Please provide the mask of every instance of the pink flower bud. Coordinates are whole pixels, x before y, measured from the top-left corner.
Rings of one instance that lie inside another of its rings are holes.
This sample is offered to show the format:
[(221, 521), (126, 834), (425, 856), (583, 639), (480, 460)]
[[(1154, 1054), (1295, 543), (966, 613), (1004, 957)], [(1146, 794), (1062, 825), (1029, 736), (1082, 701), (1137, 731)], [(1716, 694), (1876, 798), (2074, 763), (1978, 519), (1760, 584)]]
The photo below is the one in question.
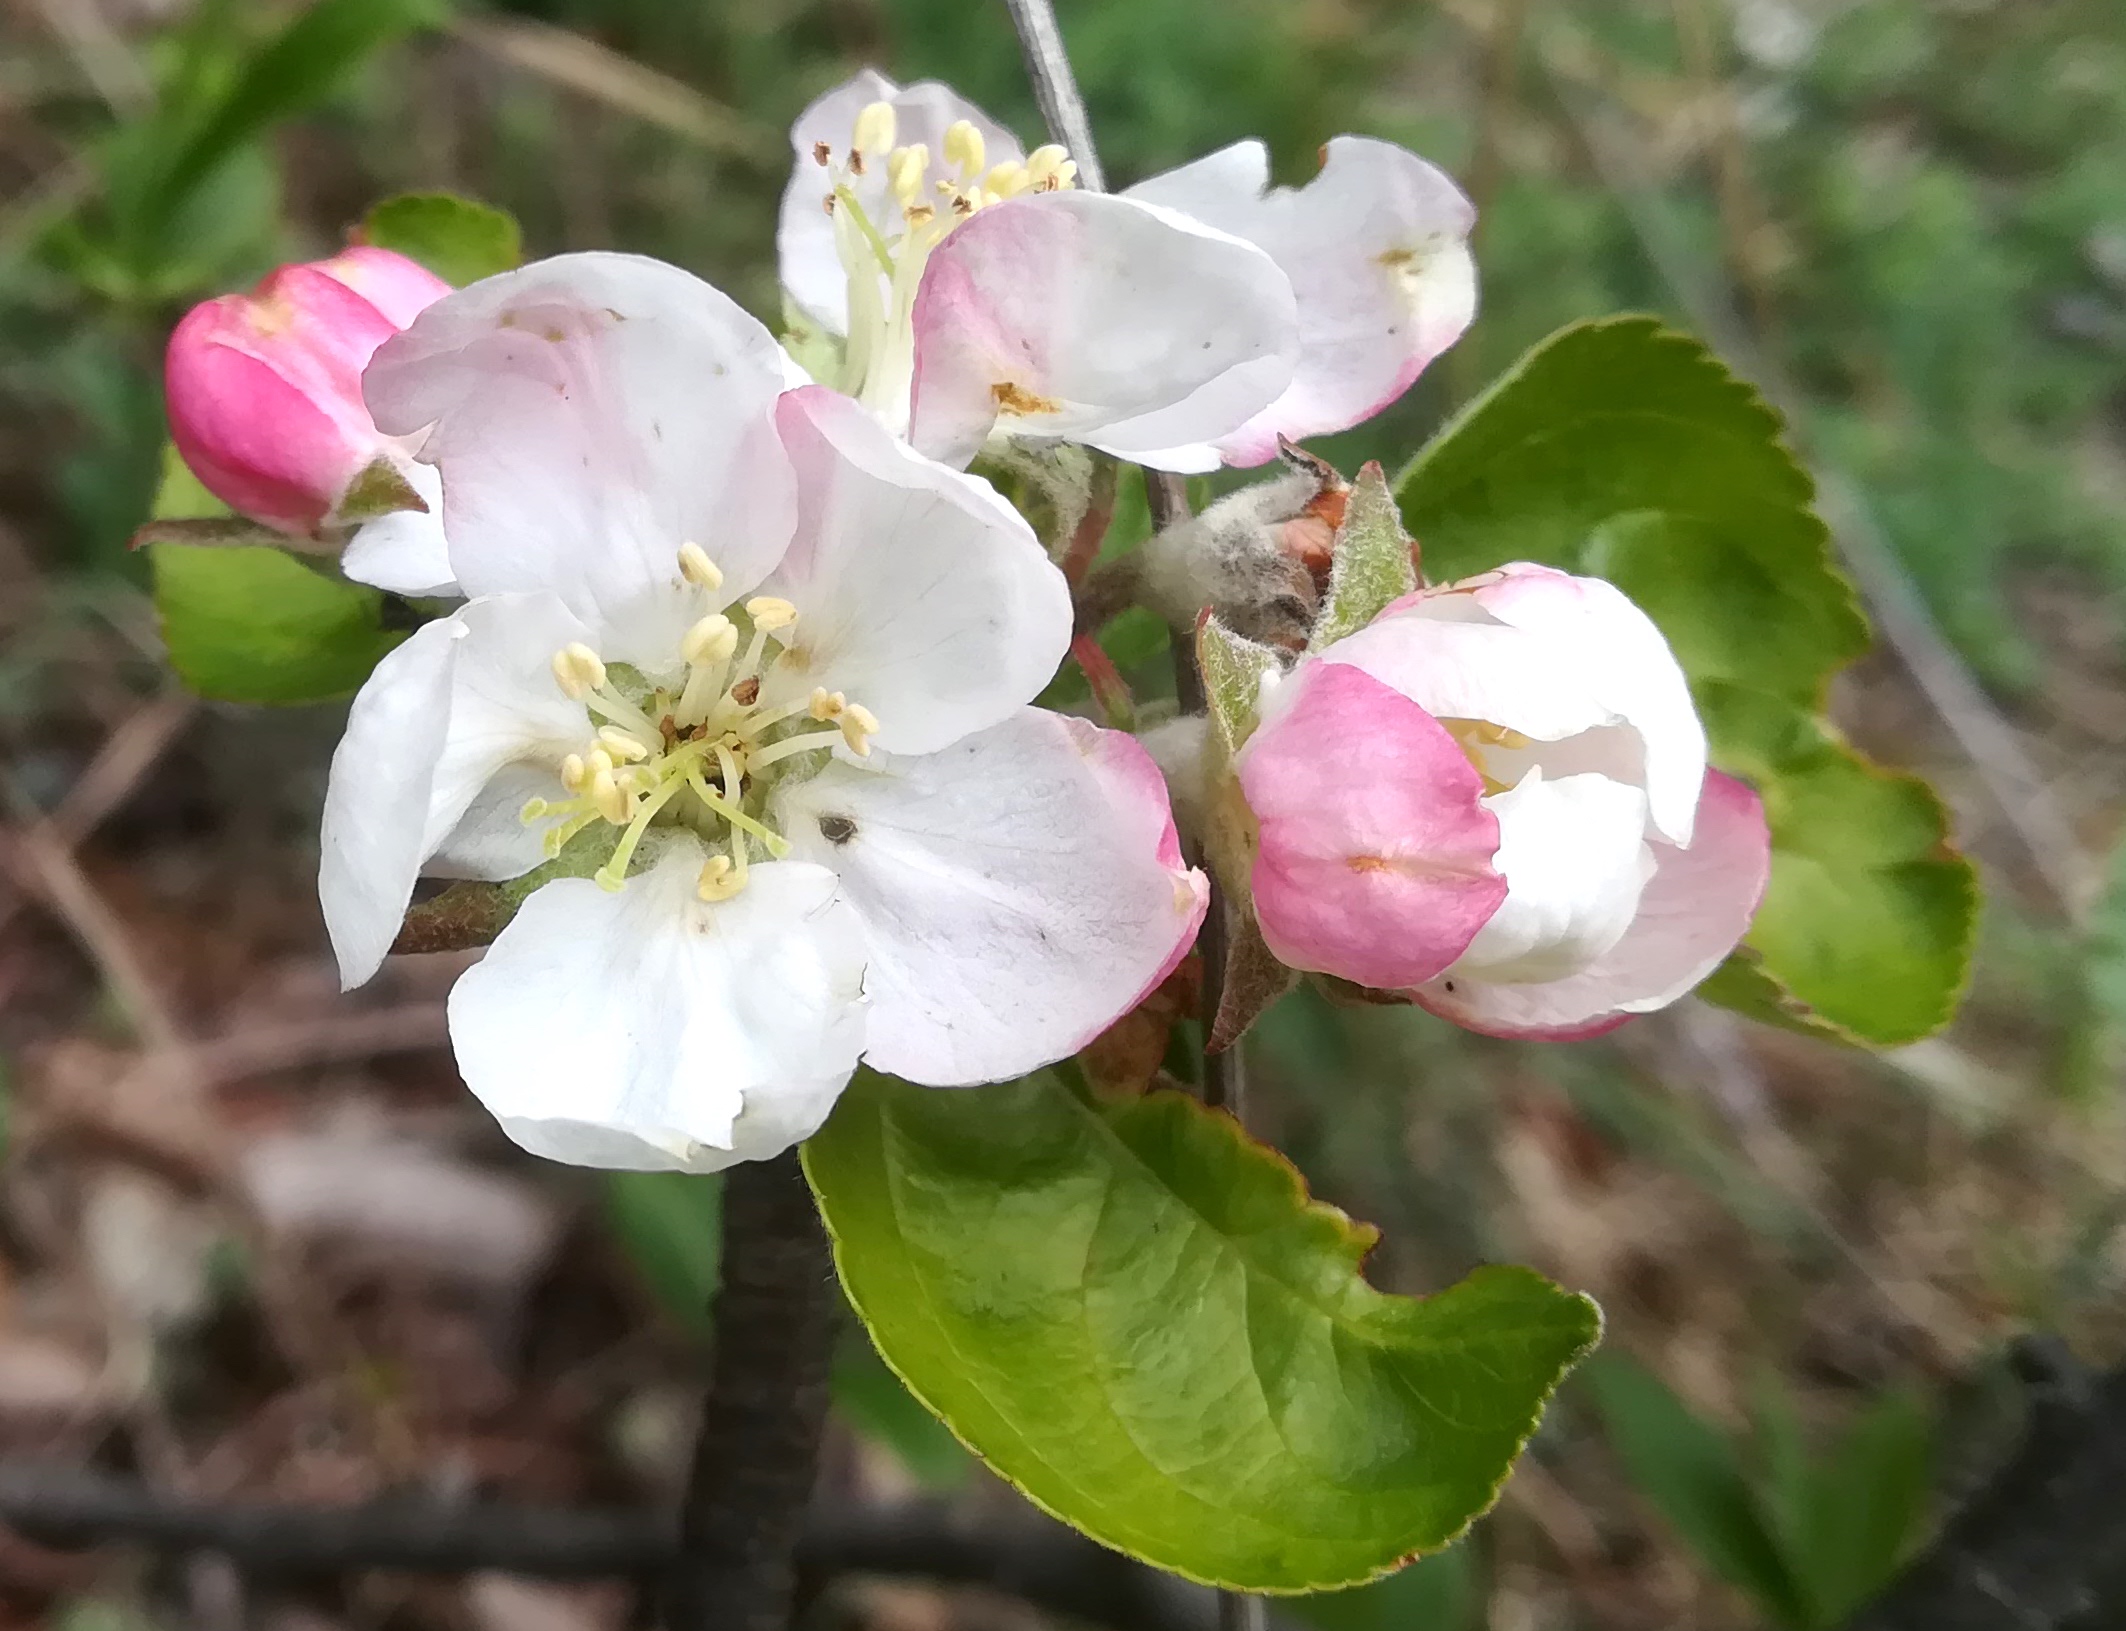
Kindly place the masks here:
[(291, 534), (312, 534), (333, 512), (357, 474), (396, 445), (377, 430), (361, 397), (361, 374), (377, 348), (450, 287), (417, 264), (391, 251), (361, 245), (325, 261), (281, 267), (248, 294), (223, 296), (194, 307), (177, 326), (168, 346), (165, 385), (172, 436), (183, 459), (208, 489), (241, 514)]
[(1457, 584), (1418, 591), (1390, 605), (1369, 625), (1305, 660), (1276, 686), (1236, 768), (1260, 835), (1250, 883), (1265, 941), (1285, 963), (1398, 994), (1473, 1030), (1550, 1040), (1592, 1035), (1676, 1000), (1709, 974), (1744, 935), (1766, 884), (1769, 849), (1764, 813), (1753, 791), (1706, 767), (1706, 742), (1681, 671), (1656, 627), (1611, 584), (1521, 563)]

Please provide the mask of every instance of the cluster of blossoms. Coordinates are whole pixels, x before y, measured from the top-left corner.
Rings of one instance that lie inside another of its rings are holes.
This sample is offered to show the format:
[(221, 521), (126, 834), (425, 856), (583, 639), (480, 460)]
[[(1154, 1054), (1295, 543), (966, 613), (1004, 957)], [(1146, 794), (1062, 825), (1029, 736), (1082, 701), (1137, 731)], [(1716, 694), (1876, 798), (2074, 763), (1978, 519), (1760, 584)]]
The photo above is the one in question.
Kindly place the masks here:
[[(1441, 172), (1391, 144), (1344, 136), (1305, 188), (1269, 189), (1264, 149), (1246, 142), (1113, 196), (1084, 192), (1063, 149), (1033, 149), (936, 84), (901, 88), (866, 72), (799, 118), (778, 243), (795, 326), (787, 348), (719, 292), (680, 270), (631, 255), (567, 254), (454, 291), (389, 252), (361, 247), (192, 312), (171, 340), (167, 391), (179, 449), (203, 482), (239, 512), (291, 534), (342, 540), (346, 575), (403, 593), (463, 597), (384, 658), (354, 701), (324, 811), (321, 900), (346, 984), (368, 980), (390, 949), (422, 876), (507, 882), (552, 867), (451, 997), (451, 1033), (465, 1080), (520, 1144), (580, 1164), (708, 1170), (785, 1150), (818, 1127), (860, 1060), (922, 1084), (1005, 1080), (1073, 1054), (1166, 979), (1194, 941), (1209, 891), (1184, 858), (1160, 771), (1133, 737), (1031, 706), (1070, 646), (1071, 590), (1023, 518), (965, 465), (1001, 441), (1070, 442), (1169, 471), (1262, 464), (1282, 441), (1352, 426), (1398, 397), (1473, 315), (1469, 204)], [(1677, 668), (1649, 622), (1608, 586), (1525, 567), (1413, 596), (1276, 680), (1237, 771), (1259, 831), (1252, 894), (1265, 937), (1289, 964), (1403, 994), (1476, 1029), (1580, 1035), (1681, 995), (1735, 944), (1762, 887), (1765, 841), (1753, 795), (1715, 774)], [(389, 477), (403, 501), (371, 520), (348, 497)]]

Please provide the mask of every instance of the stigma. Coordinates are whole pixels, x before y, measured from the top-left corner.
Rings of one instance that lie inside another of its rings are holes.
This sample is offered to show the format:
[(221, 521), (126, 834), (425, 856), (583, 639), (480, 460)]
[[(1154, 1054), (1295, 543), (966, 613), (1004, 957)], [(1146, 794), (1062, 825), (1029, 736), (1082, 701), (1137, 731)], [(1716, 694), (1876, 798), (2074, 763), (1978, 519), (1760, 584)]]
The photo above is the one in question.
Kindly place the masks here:
[[(818, 769), (835, 747), (867, 757), (880, 722), (864, 705), (819, 687), (794, 702), (788, 686), (765, 684), (792, 661), (801, 610), (781, 596), (755, 595), (739, 605), (703, 610), (681, 636), (674, 666), (656, 679), (633, 684), (581, 642), (555, 652), (550, 667), (563, 694), (584, 705), (591, 730), (589, 740), (558, 758), (555, 771), (564, 799), (533, 798), (520, 813), (525, 824), (548, 823), (542, 846), (550, 860), (585, 829), (602, 822), (621, 830), (613, 852), (593, 878), (609, 891), (622, 888), (638, 848), (654, 827), (684, 827), (712, 848), (696, 887), (704, 902), (728, 900), (744, 889), (751, 864), (788, 855), (791, 845), (764, 818), (767, 794), (785, 778)], [(677, 554), (681, 593), (707, 595), (720, 588), (724, 576), (701, 546), (689, 541)]]

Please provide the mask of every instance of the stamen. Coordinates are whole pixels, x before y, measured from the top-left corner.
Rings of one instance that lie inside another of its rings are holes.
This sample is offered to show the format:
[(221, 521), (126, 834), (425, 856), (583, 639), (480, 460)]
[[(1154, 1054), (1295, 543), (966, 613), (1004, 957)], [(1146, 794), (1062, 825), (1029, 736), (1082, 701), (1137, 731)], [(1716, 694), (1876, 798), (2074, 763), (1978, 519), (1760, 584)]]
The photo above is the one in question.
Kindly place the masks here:
[(633, 735), (610, 725), (598, 730), (597, 739), (603, 749), (616, 764), (629, 764), (648, 758), (652, 750)]
[(717, 759), (726, 798), (734, 805), (740, 803), (743, 775), (743, 771), (731, 746), (719, 739), (713, 746), (713, 751)]
[(756, 629), (775, 632), (793, 625), (798, 617), (797, 607), (786, 599), (770, 596), (756, 596), (745, 602), (745, 610), (755, 623)]
[(827, 748), (836, 742), (848, 739), (848, 725), (845, 717), (842, 729), (803, 733), (755, 750), (748, 755), (749, 763), (755, 770), (797, 754)]
[(840, 692), (829, 693), (823, 687), (814, 689), (808, 704), (808, 711), (814, 720), (823, 722), (838, 719), (848, 706), (845, 695)]
[(594, 876), (594, 881), (609, 892), (618, 891), (623, 885), (632, 855), (657, 812), (680, 791), (684, 783), (675, 779), (667, 782), (641, 804), (607, 862)]
[(959, 171), (970, 182), (982, 172), (986, 155), (984, 138), (978, 128), (965, 119), (954, 122), (945, 133), (943, 148), (945, 160)]
[(571, 794), (580, 795), (584, 792), (588, 779), (588, 771), (584, 761), (579, 755), (569, 754), (563, 760), (560, 767), (560, 777), (563, 787)]
[(1034, 190), (1045, 191), (1063, 190), (1071, 186), (1077, 172), (1077, 166), (1069, 157), (1066, 149), (1057, 144), (1048, 144), (1033, 150), (1026, 162), (1029, 186)]
[(718, 854), (710, 857), (703, 867), (697, 883), (697, 896), (705, 902), (719, 902), (735, 896), (743, 887), (743, 875), (734, 875), (734, 865), (729, 856)]
[(983, 182), (985, 190), (1002, 200), (1014, 197), (1029, 189), (1031, 181), (1026, 164), (1015, 160), (1002, 162), (990, 170)]
[(811, 150), (814, 162), (824, 168), (830, 164), (832, 159), (832, 147), (824, 141), (817, 141)]
[(615, 825), (626, 825), (629, 819), (630, 797), (620, 787), (611, 768), (595, 771), (591, 776), (587, 796), (596, 812), (608, 822)]
[(880, 724), (871, 712), (860, 704), (848, 704), (840, 716), (841, 734), (852, 751), (861, 757), (867, 757), (871, 751), (869, 738), (877, 733)]
[(885, 153), (893, 148), (897, 129), (896, 111), (890, 102), (874, 101), (861, 110), (854, 125), (853, 147), (856, 152)]
[(573, 642), (555, 654), (552, 660), (552, 671), (561, 688), (573, 700), (582, 700), (588, 693), (603, 689), (607, 680), (607, 670), (597, 654), (582, 642)]
[(681, 654), (687, 663), (697, 667), (726, 663), (738, 647), (738, 631), (729, 618), (721, 613), (712, 613), (702, 618), (689, 628), (681, 641)]
[(597, 811), (587, 811), (573, 817), (561, 825), (550, 829), (542, 840), (542, 851), (548, 860), (558, 857), (567, 844), (586, 828), (601, 819)]
[(931, 161), (927, 144), (918, 143), (894, 149), (888, 161), (888, 173), (891, 189), (904, 207), (914, 205), (919, 195)]
[(698, 543), (689, 541), (683, 543), (678, 553), (679, 566), (683, 578), (690, 584), (710, 590), (720, 588), (724, 575)]

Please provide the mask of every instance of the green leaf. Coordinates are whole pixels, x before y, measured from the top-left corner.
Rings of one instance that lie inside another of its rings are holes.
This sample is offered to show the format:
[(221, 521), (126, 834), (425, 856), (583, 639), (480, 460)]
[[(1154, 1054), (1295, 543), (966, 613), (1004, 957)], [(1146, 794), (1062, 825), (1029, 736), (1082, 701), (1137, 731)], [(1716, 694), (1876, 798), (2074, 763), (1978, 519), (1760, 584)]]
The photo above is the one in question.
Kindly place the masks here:
[(1367, 626), (1386, 606), (1420, 586), (1411, 542), (1379, 464), (1367, 463), (1349, 494), (1345, 518), (1334, 539), (1330, 582), (1308, 648), (1314, 652)]
[(1635, 1485), (1712, 1571), (1749, 1594), (1772, 1617), (1788, 1627), (1809, 1624), (1806, 1601), (1727, 1437), (1695, 1415), (1658, 1377), (1622, 1355), (1604, 1354), (1585, 1368), (1583, 1375), (1609, 1437)]
[(2063, 1083), (2071, 1096), (2092, 1106), (2112, 1091), (2126, 1062), (2126, 841), (2113, 851), (2103, 892), (2091, 908), (2078, 959), (2078, 988)]
[(152, 567), (155, 601), (173, 667), (190, 689), (211, 699), (258, 704), (300, 704), (353, 693), (385, 654), (405, 637), (405, 631), (383, 628), (383, 593), (315, 570), (279, 548), (154, 542), (156, 529), (164, 523), (201, 523), (231, 518), (231, 511), (202, 486), (172, 446), (165, 446), (162, 478), (143, 537)]
[(1977, 926), (1978, 892), (1973, 867), (1947, 847), (1947, 818), (1938, 798), (1924, 782), (1870, 765), (1820, 722), (1777, 698), (1713, 682), (1697, 688), (1720, 767), (1751, 781), (1763, 796), (1773, 849), (1768, 889), (1741, 950), (1701, 988), (1702, 996), (1761, 1019), (1884, 1046), (1931, 1034), (1951, 1017), (1968, 975)]
[(972, 1469), (971, 1458), (949, 1428), (919, 1402), (860, 1334), (854, 1333), (837, 1351), (832, 1377), (833, 1402), (862, 1435), (889, 1450), (912, 1478), (929, 1490), (944, 1491), (964, 1486)]
[(1782, 442), (1778, 416), (1701, 344), (1641, 316), (1572, 325), (1542, 342), (1440, 434), (1398, 477), (1404, 519), (1421, 543), (1428, 575), (1444, 582), (1522, 559), (1609, 578), (1650, 613), (1694, 679), (1726, 678), (1804, 705), (1818, 705), (1827, 675), (1865, 650), (1868, 630), (1849, 586), (1832, 566), (1827, 531), (1810, 509), (1813, 485)]
[(462, 286), (519, 266), (523, 253), (521, 231), (515, 218), (503, 210), (447, 192), (400, 195), (377, 204), (368, 214), (358, 234), (363, 242), (404, 254), (452, 285)]
[(1358, 1584), (1451, 1541), (1490, 1504), (1559, 1378), (1598, 1338), (1599, 1311), (1522, 1268), (1488, 1267), (1425, 1301), (1380, 1294), (1359, 1273), (1375, 1232), (1308, 1198), (1295, 1170), (1224, 1115), (1174, 1093), (1098, 1105), (1055, 1072), (949, 1095), (861, 1072), (804, 1154), (847, 1291), (888, 1365), (977, 1453), (1042, 1507), (1113, 1547), (1199, 1581), (1256, 1591), (1297, 1592)]
[(705, 1336), (711, 1325), (711, 1308), (720, 1285), (721, 1221), (721, 1176), (672, 1172), (614, 1172), (605, 1173), (605, 1209), (608, 1225), (660, 1307), (684, 1329)]
[(279, 549), (205, 547), (165, 544), (150, 546), (155, 600), (173, 666), (189, 688), (210, 699), (259, 704), (300, 704), (344, 696), (358, 689), (379, 660), (405, 636), (381, 625), (382, 593), (322, 574)]

